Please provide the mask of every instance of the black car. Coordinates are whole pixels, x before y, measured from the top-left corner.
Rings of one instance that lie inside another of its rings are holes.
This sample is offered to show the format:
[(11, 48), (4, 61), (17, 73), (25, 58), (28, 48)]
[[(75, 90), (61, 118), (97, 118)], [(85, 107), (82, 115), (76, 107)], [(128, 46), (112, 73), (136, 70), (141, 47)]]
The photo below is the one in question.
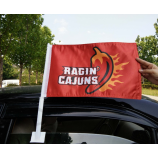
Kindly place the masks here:
[[(85, 97), (81, 98), (69, 97), (64, 98), (57, 97), (59, 98), (45, 98), (44, 104), (42, 124), (41, 131), (46, 131), (45, 143), (50, 144), (69, 144), (73, 143), (86, 144), (108, 144), (112, 143), (117, 144), (127, 144), (131, 143), (152, 144), (158, 143), (158, 103), (145, 97), (140, 100), (125, 99), (111, 98), (89, 98)], [(0, 94), (0, 143), (15, 144), (29, 144), (31, 139), (32, 132), (36, 130), (36, 123), (40, 93), (30, 94), (16, 94)]]

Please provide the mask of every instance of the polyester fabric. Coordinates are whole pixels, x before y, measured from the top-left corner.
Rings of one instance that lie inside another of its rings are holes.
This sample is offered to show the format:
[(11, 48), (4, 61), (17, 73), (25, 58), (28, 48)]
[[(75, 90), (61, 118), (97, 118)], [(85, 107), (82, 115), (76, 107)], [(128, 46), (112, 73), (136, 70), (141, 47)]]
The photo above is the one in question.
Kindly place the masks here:
[(48, 84), (46, 97), (103, 97), (118, 98), (137, 99), (141, 99), (141, 76), (139, 72), (140, 66), (135, 60), (138, 56), (137, 46), (136, 43), (128, 43), (110, 42), (108, 43), (94, 43), (90, 44), (70, 45), (53, 45), (51, 52), (51, 61), (49, 75), (48, 80)]

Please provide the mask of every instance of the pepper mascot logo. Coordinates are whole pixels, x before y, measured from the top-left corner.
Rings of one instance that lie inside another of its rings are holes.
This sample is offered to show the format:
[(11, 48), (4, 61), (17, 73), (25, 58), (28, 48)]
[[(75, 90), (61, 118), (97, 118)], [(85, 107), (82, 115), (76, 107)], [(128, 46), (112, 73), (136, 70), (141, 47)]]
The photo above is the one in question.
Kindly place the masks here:
[(94, 85), (88, 85), (85, 91), (88, 95), (89, 94), (93, 93), (98, 90), (102, 92), (103, 92), (109, 89), (112, 90), (112, 88), (108, 86), (110, 85), (115, 86), (116, 81), (117, 82), (120, 83), (124, 83), (115, 79), (123, 75), (118, 75), (117, 69), (118, 70), (123, 70), (122, 66), (125, 65), (126, 65), (130, 62), (122, 63), (117, 65), (119, 57), (116, 57), (119, 55), (117, 54), (113, 56), (110, 56), (109, 54), (105, 52), (101, 52), (101, 51), (98, 47), (94, 47), (95, 55), (92, 56), (91, 61), (91, 67), (99, 67), (100, 69), (98, 73), (99, 77), (98, 85), (92, 86)]
[(112, 90), (112, 88), (108, 86), (110, 85), (115, 86), (115, 83), (124, 83), (116, 79), (119, 77), (124, 75), (118, 75), (118, 70), (123, 70), (122, 66), (126, 65), (130, 62), (122, 63), (118, 64), (119, 57), (118, 56), (117, 58), (118, 54), (111, 56), (107, 53), (106, 52), (102, 52), (98, 47), (94, 47), (93, 49), (95, 52), (95, 54), (91, 57), (90, 62), (90, 67), (69, 67), (63, 66), (63, 73), (62, 75), (58, 77), (58, 84), (67, 85), (76, 85), (80, 86), (84, 85), (88, 85), (85, 90), (85, 93), (90, 94), (91, 94), (99, 90), (99, 91), (103, 92), (109, 89), (110, 90)]

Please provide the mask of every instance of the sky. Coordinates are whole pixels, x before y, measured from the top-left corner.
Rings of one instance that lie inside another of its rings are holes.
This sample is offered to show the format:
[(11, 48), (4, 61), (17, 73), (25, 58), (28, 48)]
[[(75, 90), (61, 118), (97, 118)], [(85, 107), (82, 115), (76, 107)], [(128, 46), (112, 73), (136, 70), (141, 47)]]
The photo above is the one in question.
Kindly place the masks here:
[(43, 15), (44, 20), (43, 25), (48, 26), (51, 30), (55, 37), (53, 42), (57, 44), (59, 44), (59, 40), (61, 41), (60, 44), (82, 44), (87, 43), (110, 42), (134, 42), (138, 35), (140, 35), (140, 37), (143, 37), (156, 34), (155, 33), (154, 24), (157, 20), (158, 18), (158, 14), (47, 14)]
[(76, 1), (72, 0), (62, 0), (58, 1), (46, 0), (43, 2), (35, 0), (29, 0), (24, 4), (19, 0), (10, 0), (6, 1), (2, 1), (0, 5), (2, 6), (0, 10), (1, 14), (7, 13), (8, 14), (43, 14), (44, 20), (43, 24), (49, 27), (55, 36), (54, 42), (59, 43), (59, 39), (61, 42), (61, 44), (79, 44), (101, 42), (135, 42), (136, 37), (139, 35), (142, 37), (156, 34), (153, 24), (157, 21), (158, 16), (157, 0), (152, 0), (148, 1), (144, 0), (127, 0), (109, 0), (111, 1), (99, 0), (95, 1), (93, 0), (89, 1), (83, 0)]

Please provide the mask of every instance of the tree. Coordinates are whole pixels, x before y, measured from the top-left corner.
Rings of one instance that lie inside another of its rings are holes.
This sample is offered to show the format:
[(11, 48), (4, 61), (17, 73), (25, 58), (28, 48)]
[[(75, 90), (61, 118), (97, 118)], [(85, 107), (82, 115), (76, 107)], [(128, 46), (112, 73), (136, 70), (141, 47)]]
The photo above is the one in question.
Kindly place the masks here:
[(138, 51), (140, 58), (149, 62), (153, 62), (152, 63), (156, 62), (156, 58), (153, 56), (156, 55), (158, 54), (157, 43), (158, 41), (156, 37), (154, 36), (148, 36), (140, 38), (140, 36), (138, 36), (136, 40)]
[(35, 55), (36, 56), (34, 61), (33, 62), (32, 68), (36, 73), (36, 83), (37, 85), (38, 72), (40, 72), (42, 76), (40, 77), (44, 76), (42, 75), (44, 71), (45, 59), (47, 47), (48, 42), (49, 43), (51, 44), (51, 43), (54, 39), (55, 35), (52, 35), (51, 30), (46, 26), (43, 27), (41, 27), (39, 42), (39, 48), (40, 49), (36, 50)]
[(34, 60), (36, 60), (38, 56), (37, 57), (37, 52), (40, 51), (40, 46), (41, 30), (41, 26), (37, 27), (39, 28), (33, 28), (31, 34), (29, 34), (28, 38), (28, 42), (27, 46), (28, 44), (27, 51), (28, 51), (27, 54), (27, 58), (28, 58), (26, 62), (25, 61), (25, 66), (28, 70), (29, 74), (29, 79), (28, 81), (30, 85), (30, 78), (32, 65)]
[[(140, 58), (147, 61), (155, 64), (158, 65), (158, 56), (157, 58), (158, 52), (158, 20), (157, 18), (157, 23), (154, 24), (154, 27), (156, 31), (156, 34), (152, 36), (141, 37), (138, 35), (135, 41), (137, 43), (137, 47), (139, 55)], [(144, 82), (144, 77), (143, 79), (143, 84)]]
[(3, 73), (3, 60), (5, 56), (6, 55), (7, 55), (9, 51), (14, 49), (14, 47), (12, 45), (13, 38), (15, 33), (17, 29), (17, 25), (14, 24), (16, 24), (18, 20), (17, 15), (7, 14), (0, 14), (0, 88), (2, 87)]
[[(42, 15), (40, 14), (26, 14), (22, 15), (17, 15), (18, 17), (18, 21), (16, 25), (18, 26), (18, 29), (15, 36), (14, 37), (13, 44), (14, 48), (9, 54), (9, 56), (14, 64), (20, 67), (20, 76), (19, 81), (20, 79), (20, 84), (21, 86), (22, 72), (24, 66), (27, 67), (31, 65), (31, 60), (33, 59), (34, 53), (35, 52), (33, 52), (36, 45), (36, 41), (38, 41), (39, 33), (38, 33), (42, 24), (43, 20)], [(35, 41), (34, 39), (35, 36)]]
[(156, 35), (158, 39), (158, 18), (157, 21), (154, 25), (155, 31), (156, 29)]
[(135, 41), (137, 44), (138, 51), (139, 55), (139, 57), (149, 62), (154, 63), (158, 65), (158, 60), (156, 56), (157, 54), (158, 56), (158, 20), (157, 18), (157, 23), (154, 24), (155, 30), (156, 30), (156, 34), (152, 36), (141, 37), (138, 35)]
[(3, 80), (8, 79), (17, 79), (18, 77), (18, 73), (15, 73), (11, 62), (10, 61), (6, 56), (3, 60)]

